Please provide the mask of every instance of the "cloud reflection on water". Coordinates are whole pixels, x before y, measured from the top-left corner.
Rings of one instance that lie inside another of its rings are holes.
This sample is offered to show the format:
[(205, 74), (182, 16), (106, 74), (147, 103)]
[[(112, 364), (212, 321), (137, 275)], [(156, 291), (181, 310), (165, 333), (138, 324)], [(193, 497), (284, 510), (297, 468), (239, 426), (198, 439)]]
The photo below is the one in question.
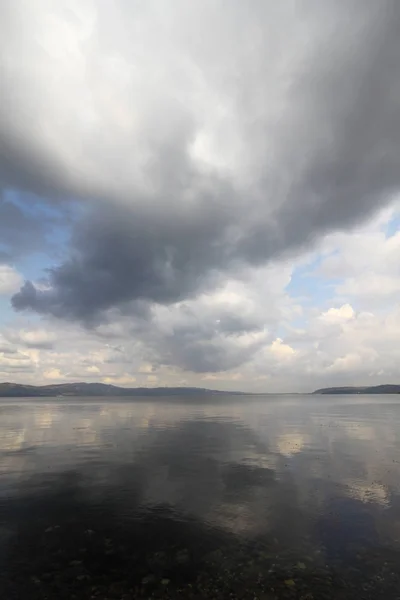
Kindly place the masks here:
[(392, 398), (379, 405), (357, 399), (349, 403), (326, 399), (287, 397), (207, 402), (201, 403), (163, 400), (142, 402), (66, 401), (1, 402), (0, 446), (4, 493), (24, 496), (25, 484), (35, 481), (42, 495), (63, 473), (74, 472), (80, 475), (80, 487), (98, 502), (105, 496), (112, 497), (120, 508), (122, 515), (132, 515), (144, 507), (171, 506), (178, 514), (193, 515), (209, 525), (246, 536), (265, 534), (294, 539), (298, 536), (315, 535), (315, 524), (328, 513), (331, 502), (340, 499), (339, 518), (346, 522), (348, 507), (351, 503), (367, 504), (375, 519), (382, 518), (378, 511), (389, 508), (399, 493), (398, 465), (400, 444), (398, 405)]

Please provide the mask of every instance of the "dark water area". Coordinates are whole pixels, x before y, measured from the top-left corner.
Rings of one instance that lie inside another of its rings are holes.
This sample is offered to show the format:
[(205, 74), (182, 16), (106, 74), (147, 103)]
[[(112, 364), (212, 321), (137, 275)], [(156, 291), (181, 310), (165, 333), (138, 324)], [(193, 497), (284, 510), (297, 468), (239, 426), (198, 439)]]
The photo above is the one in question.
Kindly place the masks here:
[(400, 396), (292, 396), (132, 399), (1, 399), (0, 409), (0, 596), (9, 599), (49, 599), (240, 598), (266, 600), (281, 598), (309, 600), (400, 598)]

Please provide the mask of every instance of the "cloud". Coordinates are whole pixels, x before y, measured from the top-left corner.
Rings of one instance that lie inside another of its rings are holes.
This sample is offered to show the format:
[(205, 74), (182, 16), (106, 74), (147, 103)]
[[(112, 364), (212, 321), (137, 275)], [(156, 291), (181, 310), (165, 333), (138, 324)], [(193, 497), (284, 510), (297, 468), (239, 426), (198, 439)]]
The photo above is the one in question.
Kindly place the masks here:
[(22, 279), (20, 274), (12, 267), (6, 264), (0, 264), (0, 295), (8, 295), (14, 293), (20, 287)]
[(54, 332), (41, 328), (33, 328), (31, 329), (10, 329), (5, 331), (3, 335), (5, 336), (10, 343), (21, 345), (27, 348), (35, 348), (52, 349), (55, 341), (56, 341), (56, 336)]
[(353, 374), (361, 368), (363, 359), (359, 353), (350, 353), (343, 356), (337, 358), (333, 361), (332, 365), (329, 366), (327, 370), (333, 372), (348, 372)]
[(273, 341), (269, 349), (272, 354), (277, 361), (287, 361), (291, 359), (295, 355), (295, 351), (290, 345), (283, 343), (283, 339), (278, 338)]
[(355, 312), (350, 304), (346, 304), (338, 308), (331, 308), (324, 312), (320, 315), (320, 319), (325, 323), (330, 324), (338, 324), (343, 323), (354, 318)]
[(276, 323), (298, 314), (298, 308), (285, 292), (285, 286), (290, 280), (291, 269), (281, 264), (245, 272), (240, 279), (226, 279), (216, 290), (204, 292), (196, 297), (170, 306), (154, 306), (148, 321), (132, 321), (127, 323), (125, 334), (129, 330), (131, 336), (141, 340), (147, 349), (149, 360), (155, 364), (173, 366), (198, 373), (213, 373), (230, 370), (250, 360), (273, 337)]
[[(398, 315), (394, 307), (399, 290), (399, 236), (384, 232), (400, 183), (400, 108), (398, 88), (400, 77), (400, 6), (396, 0), (351, 0), (342, 5), (330, 0), (299, 4), (255, 0), (250, 11), (239, 0), (194, 2), (96, 3), (91, 0), (57, 2), (18, 0), (0, 10), (0, 49), (2, 56), (0, 122), (0, 256), (6, 270), (3, 288), (12, 293), (17, 322), (5, 329), (7, 352), (36, 352), (31, 368), (69, 381), (73, 378), (145, 383), (148, 374), (161, 382), (198, 382), (210, 376), (228, 386), (263, 386), (310, 389), (309, 378), (326, 383), (348, 377), (391, 377), (394, 371), (393, 332), (398, 330)], [(300, 264), (314, 277), (305, 282), (306, 297), (298, 298), (291, 288)], [(18, 261), (42, 251), (43, 276)], [(43, 318), (38, 327), (27, 324), (25, 312), (33, 311)], [(28, 274), (23, 285), (17, 272)], [(316, 294), (324, 278), (324, 294)]]
[(376, 314), (353, 310), (353, 316), (349, 319), (343, 319), (330, 323), (318, 317), (310, 317), (303, 332), (296, 334), (292, 332), (290, 339), (291, 345), (299, 349), (297, 360), (291, 364), (291, 377), (321, 383), (321, 387), (332, 385), (372, 385), (380, 383), (396, 383), (398, 377), (397, 366), (400, 354), (395, 340), (400, 333), (400, 312), (398, 306), (390, 311)]
[[(45, 224), (47, 219), (42, 218), (38, 219), (28, 212), (23, 210), (24, 202), (19, 205), (6, 198), (6, 194), (2, 193), (0, 181), (0, 262), (9, 262), (14, 260), (25, 254), (41, 250), (46, 246), (45, 233), (46, 235), (46, 228)], [(29, 207), (29, 200), (34, 200), (26, 198), (26, 203)]]
[(54, 380), (59, 381), (63, 376), (60, 370), (61, 369), (56, 369), (52, 369), (45, 371), (44, 371), (43, 375), (45, 379)]
[(0, 373), (2, 376), (6, 375), (8, 379), (11, 375), (12, 380), (18, 379), (19, 373), (25, 379), (34, 373), (36, 365), (35, 357), (27, 353), (16, 351), (12, 351), (6, 347), (4, 348), (0, 348)]
[[(400, 264), (398, 258), (400, 254), (400, 234), (396, 225), (398, 210), (398, 202), (393, 205), (392, 211), (383, 211), (376, 220), (366, 226), (358, 227), (351, 236), (339, 233), (327, 237), (324, 243), (328, 253), (322, 260), (316, 271), (318, 275), (326, 278), (337, 279), (334, 287), (337, 301), (351, 301), (360, 307), (376, 309), (391, 305), (399, 298)], [(388, 229), (393, 221), (395, 228), (393, 233), (388, 235)]]
[[(73, 381), (82, 380), (111, 382), (117, 385), (144, 385), (189, 385), (225, 389), (257, 391), (306, 391), (334, 385), (363, 385), (383, 383), (396, 383), (398, 375), (400, 323), (400, 312), (397, 306), (378, 312), (358, 310), (351, 305), (318, 306), (316, 296), (312, 308), (304, 307), (299, 316), (295, 299), (289, 297), (284, 287), (288, 276), (280, 264), (273, 271), (262, 269), (258, 278), (254, 275), (245, 282), (231, 281), (221, 290), (176, 305), (153, 308), (150, 321), (116, 313), (110, 321), (94, 329), (83, 329), (77, 324), (43, 318), (38, 329), (47, 333), (48, 338), (56, 340), (51, 350), (45, 344), (35, 348), (27, 348), (20, 331), (37, 332), (36, 326), (8, 325), (0, 341), (0, 348), (19, 361), (24, 354), (24, 371), (21, 363), (3, 363), (2, 378), (44, 384), (52, 372), (54, 381)], [(232, 328), (228, 318), (232, 309), (242, 320), (241, 328)], [(267, 296), (259, 281), (270, 282), (274, 295)], [(321, 318), (323, 314), (348, 316), (332, 320)], [(303, 327), (293, 327), (299, 318)], [(149, 375), (157, 378), (156, 383), (148, 379)]]
[(134, 5), (118, 2), (114, 6), (81, 2), (49, 8), (43, 0), (33, 7), (17, 1), (3, 13), (4, 98), (0, 116), (1, 135), (6, 156), (1, 175), (4, 185), (25, 188), (54, 199), (72, 197), (86, 201), (86, 213), (75, 230), (69, 259), (50, 269), (46, 291), (28, 281), (14, 298), (14, 307), (86, 322), (101, 317), (111, 308), (134, 302), (133, 310), (144, 303), (172, 304), (214, 286), (216, 277), (231, 273), (241, 264), (255, 266), (308, 244), (330, 230), (352, 226), (386, 203), (399, 185), (400, 128), (397, 82), (399, 77), (398, 2), (389, 0), (382, 3), (351, 1), (344, 8), (328, 0), (298, 14), (290, 5), (256, 2), (250, 12), (239, 2), (213, 2)]

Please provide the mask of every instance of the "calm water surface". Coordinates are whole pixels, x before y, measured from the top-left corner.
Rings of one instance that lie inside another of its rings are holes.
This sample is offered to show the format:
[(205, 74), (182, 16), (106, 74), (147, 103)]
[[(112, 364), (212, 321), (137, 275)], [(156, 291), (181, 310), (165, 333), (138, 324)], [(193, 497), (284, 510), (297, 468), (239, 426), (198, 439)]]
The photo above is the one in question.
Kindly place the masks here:
[(13, 598), (256, 598), (260, 599), (295, 598), (306, 600), (358, 598), (400, 598), (400, 396), (289, 396), (144, 399), (131, 401), (116, 399), (1, 399), (0, 406), (0, 549), (2, 597)]

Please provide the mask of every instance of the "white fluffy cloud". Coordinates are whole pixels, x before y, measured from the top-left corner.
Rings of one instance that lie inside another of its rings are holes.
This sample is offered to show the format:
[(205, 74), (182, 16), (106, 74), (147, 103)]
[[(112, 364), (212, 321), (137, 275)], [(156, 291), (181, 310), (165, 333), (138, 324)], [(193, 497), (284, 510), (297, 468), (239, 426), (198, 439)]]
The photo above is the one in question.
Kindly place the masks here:
[(323, 245), (327, 255), (322, 261), (317, 271), (320, 276), (338, 281), (334, 287), (338, 302), (344, 302), (349, 300), (356, 303), (360, 308), (371, 308), (378, 309), (399, 301), (400, 297), (400, 232), (398, 228), (389, 237), (386, 232), (388, 224), (392, 221), (399, 224), (399, 202), (395, 201), (392, 206), (385, 210), (365, 226), (359, 227), (349, 235), (338, 233), (327, 237)]

